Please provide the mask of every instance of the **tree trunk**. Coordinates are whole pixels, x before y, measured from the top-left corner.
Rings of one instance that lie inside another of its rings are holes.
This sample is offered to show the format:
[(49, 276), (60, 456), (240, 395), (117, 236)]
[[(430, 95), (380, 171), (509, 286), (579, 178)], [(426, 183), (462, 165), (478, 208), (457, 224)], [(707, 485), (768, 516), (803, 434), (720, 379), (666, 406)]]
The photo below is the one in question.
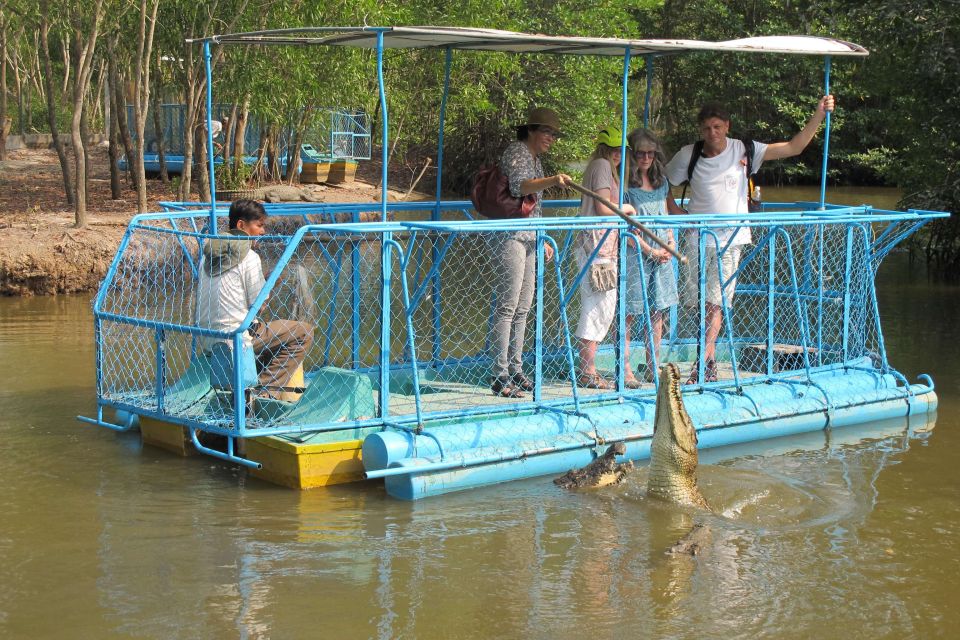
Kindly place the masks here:
[[(80, 128), (80, 132), (84, 145), (90, 144), (91, 138), (89, 126), (89, 114), (88, 112), (89, 104), (84, 95), (84, 106), (81, 110)], [(86, 193), (89, 189), (89, 181), (91, 174), (91, 164), (90, 153), (84, 153), (85, 163), (85, 176), (84, 189)]]
[(238, 109), (235, 103), (232, 108), (231, 113), (227, 121), (223, 123), (223, 131), (224, 141), (222, 147), (222, 165), (225, 169), (230, 165), (232, 156), (233, 146), (233, 133), (235, 129), (235, 124), (237, 120)]
[[(118, 200), (122, 198), (122, 192), (121, 175), (118, 163), (120, 154), (119, 128), (117, 119), (118, 113), (115, 108), (110, 108), (110, 119), (108, 128), (109, 142), (109, 146), (108, 151), (109, 155), (111, 194), (112, 200)], [(111, 93), (108, 85), (108, 92)], [(109, 98), (112, 104), (112, 98)]]
[(302, 142), (302, 128), (298, 126), (293, 135), (292, 143), (288, 148), (286, 172), (285, 170), (284, 178), (290, 185), (299, 182), (299, 174), (301, 155), (300, 151)]
[(198, 195), (200, 201), (210, 201), (210, 188), (208, 158), (208, 151), (206, 141), (206, 127), (199, 123), (194, 129), (195, 143), (197, 151), (197, 173)]
[(155, 91), (151, 109), (153, 114), (153, 119), (157, 148), (160, 179), (165, 184), (169, 184), (170, 180), (166, 164), (165, 155), (165, 148), (166, 140), (162, 123), (161, 113), (162, 107), (159, 100), (158, 92)]
[(244, 162), (244, 157), (246, 153), (245, 144), (245, 137), (249, 114), (249, 109), (250, 95), (246, 94), (243, 105), (239, 112), (236, 124), (234, 136), (234, 156), (236, 164)]
[(183, 158), (180, 189), (179, 199), (186, 202), (190, 199), (193, 166), (194, 133), (195, 109), (194, 103), (197, 91), (196, 87), (192, 81), (192, 75), (188, 72), (186, 79), (186, 96), (185, 101), (186, 107), (183, 124)]
[[(85, 8), (83, 15), (77, 14), (73, 16), (73, 27), (78, 44), (83, 43), (76, 61), (75, 77), (73, 85), (73, 114), (71, 132), (75, 162), (75, 227), (80, 228), (85, 227), (87, 222), (86, 198), (87, 170), (87, 158), (85, 144), (81, 131), (81, 124), (85, 109), (85, 100), (93, 68), (93, 59), (102, 13), (102, 0), (94, 0), (92, 12)], [(84, 17), (90, 18), (90, 24), (85, 24)], [(85, 41), (80, 40), (85, 37)]]
[(13, 122), (7, 116), (7, 66), (6, 62), (7, 52), (7, 32), (6, 19), (4, 14), (0, 14), (0, 161), (6, 160), (6, 140)]
[(134, 155), (134, 148), (128, 125), (126, 102), (123, 90), (123, 82), (119, 74), (115, 58), (111, 52), (109, 63), (110, 69), (111, 87), (113, 91), (113, 109), (116, 110), (119, 135), (123, 145), (127, 163), (127, 172), (132, 186), (135, 190), (137, 185), (135, 175), (132, 169), (132, 159)]
[(18, 120), (18, 131), (20, 136), (25, 135), (25, 125), (24, 92), (23, 82), (18, 71), (15, 67), (15, 80), (17, 87)]
[(64, 185), (64, 191), (67, 204), (71, 205), (75, 203), (74, 187), (71, 164), (67, 156), (65, 148), (60, 138), (56, 120), (56, 98), (57, 92), (53, 83), (53, 72), (49, 49), (49, 23), (47, 19), (46, 2), (42, 2), (42, 8), (40, 26), (40, 40), (42, 56), (42, 60), (44, 67), (44, 81), (46, 88), (46, 99), (49, 125), (54, 147), (59, 159)]
[(135, 63), (133, 109), (134, 113), (136, 154), (134, 168), (136, 179), (138, 213), (144, 213), (147, 209), (147, 201), (144, 159), (144, 148), (146, 124), (146, 113), (148, 109), (150, 94), (150, 80), (152, 49), (159, 0), (152, 0), (149, 18), (147, 0), (141, 0), (140, 7), (137, 52)]

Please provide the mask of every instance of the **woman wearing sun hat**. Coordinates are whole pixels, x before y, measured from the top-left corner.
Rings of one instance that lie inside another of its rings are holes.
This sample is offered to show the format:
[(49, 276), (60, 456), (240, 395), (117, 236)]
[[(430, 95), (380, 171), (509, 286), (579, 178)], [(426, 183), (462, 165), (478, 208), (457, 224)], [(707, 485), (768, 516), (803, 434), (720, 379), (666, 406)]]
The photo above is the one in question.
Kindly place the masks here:
[[(523, 398), (523, 392), (533, 390), (533, 382), (523, 373), (522, 358), (527, 318), (532, 304), (535, 287), (535, 262), (536, 234), (532, 231), (494, 233), (490, 239), (492, 268), (495, 275), (496, 304), (490, 335), (490, 355), (492, 363), (492, 376), (491, 389), (495, 395), (513, 398)], [(554, 110), (540, 107), (531, 110), (524, 124), (517, 127), (517, 139), (504, 150), (499, 163), (500, 169), (508, 179), (511, 195), (518, 198), (530, 194), (536, 194), (537, 198), (531, 217), (540, 217), (542, 194), (546, 188), (566, 186), (571, 178), (563, 173), (545, 177), (540, 157), (548, 152), (561, 133), (559, 118)], [(544, 247), (545, 259), (551, 260), (552, 248), (548, 243)]]

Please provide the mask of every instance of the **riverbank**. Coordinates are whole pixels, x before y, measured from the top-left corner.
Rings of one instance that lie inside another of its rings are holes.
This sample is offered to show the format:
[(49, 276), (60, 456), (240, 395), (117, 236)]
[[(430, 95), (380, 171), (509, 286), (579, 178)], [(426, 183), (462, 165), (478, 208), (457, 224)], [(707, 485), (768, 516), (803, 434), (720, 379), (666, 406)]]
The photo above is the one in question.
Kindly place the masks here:
[[(56, 153), (50, 149), (19, 149), (8, 152), (8, 159), (0, 163), (0, 296), (51, 295), (95, 291), (105, 274), (129, 221), (136, 213), (136, 193), (124, 180), (122, 199), (111, 200), (108, 157), (106, 149), (95, 146), (92, 151), (88, 198), (88, 225), (81, 229), (74, 228), (74, 210), (64, 199), (62, 175)], [(376, 185), (359, 180), (336, 186), (317, 186), (314, 193), (318, 198), (341, 202), (367, 202), (380, 199)], [(157, 180), (147, 180), (149, 211), (160, 211), (159, 201), (178, 199), (174, 187)], [(402, 197), (404, 193), (390, 190), (390, 200)], [(409, 199), (418, 200), (429, 196), (413, 192)]]

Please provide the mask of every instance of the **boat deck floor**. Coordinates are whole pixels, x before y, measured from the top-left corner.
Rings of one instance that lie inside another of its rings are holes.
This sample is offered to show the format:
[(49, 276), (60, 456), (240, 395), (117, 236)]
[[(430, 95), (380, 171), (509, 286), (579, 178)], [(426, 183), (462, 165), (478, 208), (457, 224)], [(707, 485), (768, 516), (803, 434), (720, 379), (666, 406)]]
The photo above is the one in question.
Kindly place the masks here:
[[(518, 399), (495, 396), (488, 386), (473, 385), (464, 383), (441, 381), (426, 381), (421, 384), (421, 406), (423, 412), (447, 412), (485, 406), (505, 408), (518, 403)], [(573, 399), (572, 386), (568, 379), (546, 379), (542, 386), (542, 401)], [(417, 412), (414, 395), (390, 394), (390, 414), (400, 416)], [(732, 365), (728, 362), (718, 362), (718, 377), (720, 381), (734, 379)], [(578, 396), (581, 400), (611, 392), (606, 390), (577, 387)], [(652, 396), (654, 388), (653, 383), (642, 383), (636, 393), (643, 395)], [(675, 362), (680, 368), (685, 381), (693, 367), (693, 362)], [(615, 372), (598, 367), (598, 373), (606, 379), (613, 382)], [(741, 370), (739, 374), (742, 379), (755, 377), (761, 374)], [(520, 403), (528, 402), (533, 393), (525, 393)]]

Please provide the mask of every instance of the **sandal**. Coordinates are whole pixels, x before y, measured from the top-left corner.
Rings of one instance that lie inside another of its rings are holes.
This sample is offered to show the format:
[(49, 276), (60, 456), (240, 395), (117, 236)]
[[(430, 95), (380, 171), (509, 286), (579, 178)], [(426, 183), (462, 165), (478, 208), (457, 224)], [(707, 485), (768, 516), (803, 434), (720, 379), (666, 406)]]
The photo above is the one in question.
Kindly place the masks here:
[(597, 373), (580, 373), (577, 378), (577, 383), (578, 387), (590, 389), (611, 390), (614, 388), (612, 382), (604, 378)]
[(624, 387), (627, 389), (638, 389), (642, 388), (643, 383), (635, 377), (631, 377), (629, 378), (625, 378), (624, 383)]
[(517, 373), (512, 376), (512, 384), (516, 387), (523, 391), (530, 392), (534, 391), (534, 383), (522, 373)]
[[(716, 382), (718, 381), (718, 373), (716, 361), (713, 359), (707, 361), (705, 365), (704, 380), (705, 383)], [(698, 383), (698, 365), (695, 364), (685, 384), (689, 385)]]
[(501, 397), (512, 398), (523, 398), (524, 396), (522, 390), (513, 384), (509, 378), (503, 377), (505, 378), (494, 378), (491, 384), (491, 389), (494, 395)]
[(644, 364), (640, 364), (637, 368), (637, 374), (644, 382), (649, 383), (653, 383), (655, 378), (652, 370), (648, 366)]

